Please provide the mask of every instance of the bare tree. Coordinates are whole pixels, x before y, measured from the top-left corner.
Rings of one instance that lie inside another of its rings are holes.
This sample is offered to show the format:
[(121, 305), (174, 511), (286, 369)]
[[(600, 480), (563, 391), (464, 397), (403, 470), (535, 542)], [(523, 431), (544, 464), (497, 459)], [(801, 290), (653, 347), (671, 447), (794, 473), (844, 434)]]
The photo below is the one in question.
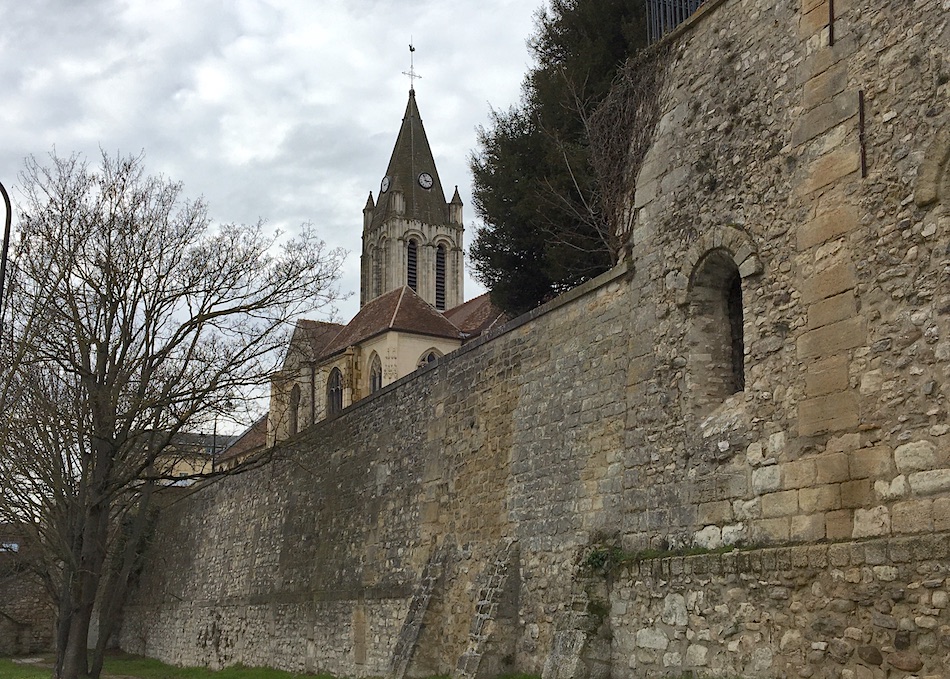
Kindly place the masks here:
[[(104, 157), (95, 169), (80, 157), (53, 156), (49, 165), (28, 158), (21, 182), (24, 200), (19, 207), (19, 243), (12, 256), (0, 381), (0, 521), (16, 522), (30, 530), (43, 549), (43, 578), (58, 609), (56, 677), (67, 679), (100, 675), (104, 648), (144, 542), (156, 498), (169, 489), (161, 460), (179, 432), (196, 430), (267, 382), (294, 316), (333, 304), (343, 253), (327, 249), (307, 226), (299, 236), (277, 244), (257, 226), (212, 226), (203, 202), (184, 200), (180, 184), (144, 174), (141, 157)], [(94, 609), (100, 612), (99, 644), (88, 661), (86, 647)]]

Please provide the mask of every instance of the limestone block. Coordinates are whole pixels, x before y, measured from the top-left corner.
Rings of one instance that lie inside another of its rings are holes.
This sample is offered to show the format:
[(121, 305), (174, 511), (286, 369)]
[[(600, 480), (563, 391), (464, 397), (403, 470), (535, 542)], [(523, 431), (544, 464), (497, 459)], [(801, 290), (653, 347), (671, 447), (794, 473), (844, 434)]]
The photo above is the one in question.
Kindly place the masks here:
[(908, 481), (913, 493), (919, 495), (926, 495), (950, 491), (950, 469), (937, 469), (939, 470), (925, 471), (913, 473), (908, 476)]
[(807, 311), (808, 329), (813, 329), (854, 317), (857, 313), (856, 299), (853, 290), (848, 290), (842, 293), (815, 302), (809, 306)]
[(933, 503), (929, 500), (917, 500), (897, 503), (891, 509), (891, 526), (894, 533), (910, 533), (931, 532), (934, 526), (933, 513)]
[(812, 488), (802, 488), (799, 492), (799, 504), (801, 512), (807, 514), (824, 512), (839, 509), (841, 504), (839, 484), (829, 484)]
[(846, 391), (819, 397), (803, 400), (799, 405), (799, 433), (805, 436), (811, 436), (822, 432), (843, 430), (855, 428), (859, 422), (859, 409), (856, 395), (851, 391)]
[(901, 474), (896, 477), (889, 482), (885, 480), (879, 480), (874, 483), (874, 492), (883, 500), (891, 500), (903, 498), (908, 494), (910, 489), (905, 475)]
[(717, 526), (707, 526), (693, 535), (693, 545), (706, 549), (716, 549), (722, 546), (722, 538), (721, 529)]
[(854, 288), (856, 281), (855, 267), (852, 262), (846, 260), (833, 263), (826, 268), (817, 272), (803, 281), (802, 292), (802, 302), (810, 303), (830, 297)]
[(845, 481), (850, 478), (849, 465), (849, 460), (847, 455), (843, 453), (829, 453), (827, 452), (816, 458), (816, 483), (821, 484), (836, 483)]
[(669, 645), (669, 638), (663, 630), (654, 627), (639, 629), (636, 633), (636, 643), (637, 647), (655, 650), (666, 650)]
[(857, 538), (862, 537), (875, 537), (889, 534), (890, 530), (890, 516), (888, 508), (884, 506), (879, 506), (868, 509), (856, 509), (854, 513), (854, 522), (853, 537)]
[(707, 665), (708, 661), (708, 647), (698, 644), (690, 644), (687, 649), (685, 656), (685, 664), (689, 667), (703, 667)]
[(722, 544), (728, 546), (738, 544), (746, 540), (747, 535), (745, 525), (742, 523), (722, 526)]
[(798, 512), (799, 508), (798, 503), (798, 492), (794, 490), (766, 494), (762, 496), (762, 514), (764, 518), (772, 518), (792, 515)]
[(938, 498), (934, 500), (933, 509), (934, 525), (935, 531), (945, 531), (950, 530), (950, 498)]
[(775, 542), (779, 543), (788, 541), (790, 533), (790, 520), (786, 517), (773, 519), (763, 519), (755, 521), (753, 525), (753, 540), (765, 543)]
[(842, 510), (832, 511), (825, 514), (825, 530), (827, 539), (832, 540), (837, 540), (849, 538), (853, 535), (853, 516), (851, 510), (843, 509)]
[(825, 537), (826, 522), (823, 514), (814, 514), (812, 515), (801, 515), (792, 517), (790, 527), (790, 536), (792, 540), (806, 542), (823, 540)]
[(752, 471), (752, 489), (754, 494), (759, 495), (772, 491), (778, 490), (781, 486), (781, 470), (777, 464), (768, 466), (757, 468)]
[(849, 462), (850, 478), (855, 479), (889, 477), (894, 473), (891, 450), (886, 445), (866, 448), (860, 448), (849, 453)]
[[(809, 79), (805, 84), (803, 101), (805, 108), (810, 108), (831, 99), (845, 90), (848, 83), (848, 71), (846, 63), (840, 63)], [(824, 19), (827, 21), (827, 11)]]
[(802, 459), (782, 465), (783, 489), (797, 489), (815, 485), (817, 473), (815, 459)]
[(840, 484), (841, 504), (843, 508), (850, 508), (865, 507), (869, 505), (872, 498), (870, 481), (866, 479), (859, 479)]
[(936, 447), (930, 442), (922, 440), (900, 445), (894, 451), (895, 464), (900, 472), (907, 473), (934, 469), (937, 465)]
[(799, 191), (803, 194), (808, 194), (814, 192), (856, 172), (860, 169), (860, 149), (855, 141), (822, 156), (811, 163), (806, 177), (800, 186)]
[(864, 320), (859, 317), (854, 317), (814, 329), (801, 334), (797, 343), (797, 352), (800, 359), (828, 357), (865, 345), (866, 341), (866, 334)]
[(856, 92), (846, 91), (836, 95), (829, 100), (824, 100), (808, 111), (795, 122), (792, 129), (792, 146), (800, 146), (838, 125), (839, 125), (858, 115), (858, 96)]
[(686, 626), (688, 619), (685, 596), (677, 593), (671, 593), (664, 598), (663, 609), (661, 616), (661, 621), (668, 625), (675, 626)]

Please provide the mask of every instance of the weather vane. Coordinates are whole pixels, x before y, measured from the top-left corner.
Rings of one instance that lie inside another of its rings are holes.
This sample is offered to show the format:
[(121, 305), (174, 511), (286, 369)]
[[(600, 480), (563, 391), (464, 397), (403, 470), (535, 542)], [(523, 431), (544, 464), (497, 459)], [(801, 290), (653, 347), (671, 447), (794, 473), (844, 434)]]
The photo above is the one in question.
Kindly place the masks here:
[(422, 78), (414, 71), (413, 58), (415, 48), (412, 43), (412, 39), (410, 39), (409, 49), (410, 53), (410, 67), (409, 71), (402, 73), (410, 78), (410, 91), (414, 93), (414, 84), (415, 80)]

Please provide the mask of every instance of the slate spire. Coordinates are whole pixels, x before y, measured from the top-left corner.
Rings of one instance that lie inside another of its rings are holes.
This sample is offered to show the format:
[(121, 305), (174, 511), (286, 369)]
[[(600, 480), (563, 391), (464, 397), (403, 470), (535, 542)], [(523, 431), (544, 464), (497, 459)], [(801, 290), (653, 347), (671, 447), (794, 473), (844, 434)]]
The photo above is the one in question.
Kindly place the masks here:
[[(387, 190), (381, 192), (377, 202), (372, 226), (378, 226), (392, 216), (398, 215), (403, 218), (429, 224), (440, 224), (448, 221), (448, 210), (445, 196), (421, 118), (413, 89), (409, 93), (409, 98), (402, 123), (386, 173), (388, 180)], [(401, 202), (394, 197), (398, 192), (403, 196)]]

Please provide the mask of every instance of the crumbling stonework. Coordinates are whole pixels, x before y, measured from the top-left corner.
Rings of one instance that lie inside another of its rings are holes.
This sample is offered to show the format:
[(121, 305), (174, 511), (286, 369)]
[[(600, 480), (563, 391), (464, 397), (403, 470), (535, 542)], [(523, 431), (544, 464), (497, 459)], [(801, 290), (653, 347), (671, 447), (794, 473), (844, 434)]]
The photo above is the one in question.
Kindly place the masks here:
[[(950, 5), (947, 0), (872, 2), (835, 0), (833, 45), (827, 0), (711, 0), (673, 35), (663, 112), (631, 201), (637, 217), (631, 259), (613, 271), (287, 440), (276, 463), (200, 492), (165, 518), (155, 552), (124, 620), (123, 647), (183, 664), (261, 664), (355, 676), (483, 675), (515, 669), (555, 677), (608, 676), (667, 677), (690, 671), (754, 677), (943, 677), (950, 662), (947, 555), (950, 529), (950, 199)], [(653, 557), (594, 581), (588, 570), (590, 549), (606, 544), (629, 556), (651, 548)], [(685, 547), (711, 550), (696, 557), (669, 556)]]

